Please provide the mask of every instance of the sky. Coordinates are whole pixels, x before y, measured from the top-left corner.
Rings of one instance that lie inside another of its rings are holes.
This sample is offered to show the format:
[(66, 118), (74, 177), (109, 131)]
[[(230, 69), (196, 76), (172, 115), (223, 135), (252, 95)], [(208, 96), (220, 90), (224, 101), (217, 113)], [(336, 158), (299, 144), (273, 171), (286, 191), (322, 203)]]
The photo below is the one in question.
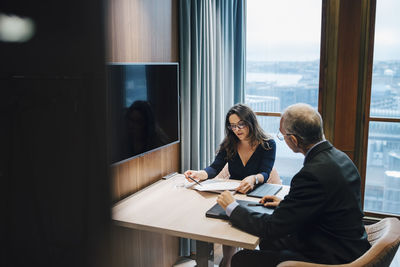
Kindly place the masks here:
[(395, 59), (400, 60), (400, 20), (399, 16), (400, 10), (400, 0), (379, 0), (377, 1), (375, 29), (374, 60), (391, 60)]
[(288, 60), (314, 60), (319, 59), (321, 26), (322, 0), (247, 0), (247, 54), (248, 60), (264, 61), (267, 60), (277, 61)]
[[(322, 0), (247, 0), (247, 59), (251, 61), (283, 61), (287, 60), (304, 61), (318, 60), (320, 55), (321, 22), (322, 10)], [(377, 7), (375, 45), (375, 60), (400, 59), (400, 19), (395, 15), (400, 13), (400, 0), (378, 0)]]

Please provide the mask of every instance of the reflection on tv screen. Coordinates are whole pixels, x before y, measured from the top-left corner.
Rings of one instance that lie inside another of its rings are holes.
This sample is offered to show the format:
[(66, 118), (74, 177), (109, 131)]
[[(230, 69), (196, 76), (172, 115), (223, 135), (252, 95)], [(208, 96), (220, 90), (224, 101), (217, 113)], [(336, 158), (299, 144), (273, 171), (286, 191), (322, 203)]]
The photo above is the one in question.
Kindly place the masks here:
[(111, 153), (112, 163), (116, 163), (161, 147), (179, 141), (179, 108), (178, 85), (178, 63), (156, 64), (121, 64), (117, 63), (108, 65), (108, 80), (110, 96), (110, 120), (112, 128), (111, 131)]

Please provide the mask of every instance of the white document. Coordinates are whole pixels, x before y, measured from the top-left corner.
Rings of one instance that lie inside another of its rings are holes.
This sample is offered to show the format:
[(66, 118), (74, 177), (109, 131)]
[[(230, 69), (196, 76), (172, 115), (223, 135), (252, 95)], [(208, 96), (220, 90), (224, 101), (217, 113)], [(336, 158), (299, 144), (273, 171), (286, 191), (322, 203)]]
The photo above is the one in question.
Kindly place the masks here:
[(193, 189), (195, 189), (199, 191), (216, 191), (235, 190), (240, 184), (240, 182), (238, 181), (231, 181), (212, 180), (208, 180), (203, 182), (202, 181), (201, 185), (197, 185), (193, 186)]

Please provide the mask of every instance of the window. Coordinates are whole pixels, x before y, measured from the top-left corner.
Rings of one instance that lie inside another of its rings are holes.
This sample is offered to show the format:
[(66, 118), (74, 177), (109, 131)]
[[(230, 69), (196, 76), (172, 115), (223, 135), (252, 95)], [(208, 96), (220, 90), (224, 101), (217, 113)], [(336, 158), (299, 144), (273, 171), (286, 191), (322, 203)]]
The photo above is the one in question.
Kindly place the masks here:
[[(300, 1), (284, 0), (247, 0), (247, 57), (246, 62), (247, 66), (246, 75), (246, 102), (254, 111), (258, 112), (258, 118), (261, 125), (266, 132), (275, 136), (279, 128), (279, 115), (287, 106), (299, 102), (305, 102), (318, 109), (319, 68), (320, 56), (322, 0), (304, 0)], [(284, 142), (275, 138), (277, 145), (277, 156), (275, 166), (284, 184), (290, 184), (290, 180), (303, 164), (304, 155), (293, 153)]]
[(368, 149), (366, 163), (366, 177), (364, 201), (364, 210), (372, 212), (389, 213), (400, 215), (400, 21), (397, 16), (400, 11), (400, 2), (397, 0), (378, 0), (376, 6), (375, 32), (374, 51), (372, 78), (368, 132)]

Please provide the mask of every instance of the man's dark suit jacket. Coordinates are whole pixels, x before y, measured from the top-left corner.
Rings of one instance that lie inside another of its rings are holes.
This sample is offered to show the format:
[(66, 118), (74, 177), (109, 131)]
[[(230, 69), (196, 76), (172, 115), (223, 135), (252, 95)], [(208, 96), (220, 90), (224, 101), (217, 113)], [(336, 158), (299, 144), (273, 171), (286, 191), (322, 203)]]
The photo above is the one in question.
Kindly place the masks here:
[(263, 242), (271, 242), (278, 239), (287, 239), (289, 245), (288, 249), (301, 254), (315, 263), (337, 264), (350, 262), (362, 255), (370, 247), (362, 220), (363, 214), (360, 202), (360, 176), (353, 162), (342, 152), (333, 147), (327, 140), (312, 148), (306, 157), (303, 168), (292, 178), (290, 191), (281, 202), (272, 215), (254, 213), (242, 206), (236, 207), (231, 214), (230, 219), (233, 225), (245, 231), (263, 238)]

